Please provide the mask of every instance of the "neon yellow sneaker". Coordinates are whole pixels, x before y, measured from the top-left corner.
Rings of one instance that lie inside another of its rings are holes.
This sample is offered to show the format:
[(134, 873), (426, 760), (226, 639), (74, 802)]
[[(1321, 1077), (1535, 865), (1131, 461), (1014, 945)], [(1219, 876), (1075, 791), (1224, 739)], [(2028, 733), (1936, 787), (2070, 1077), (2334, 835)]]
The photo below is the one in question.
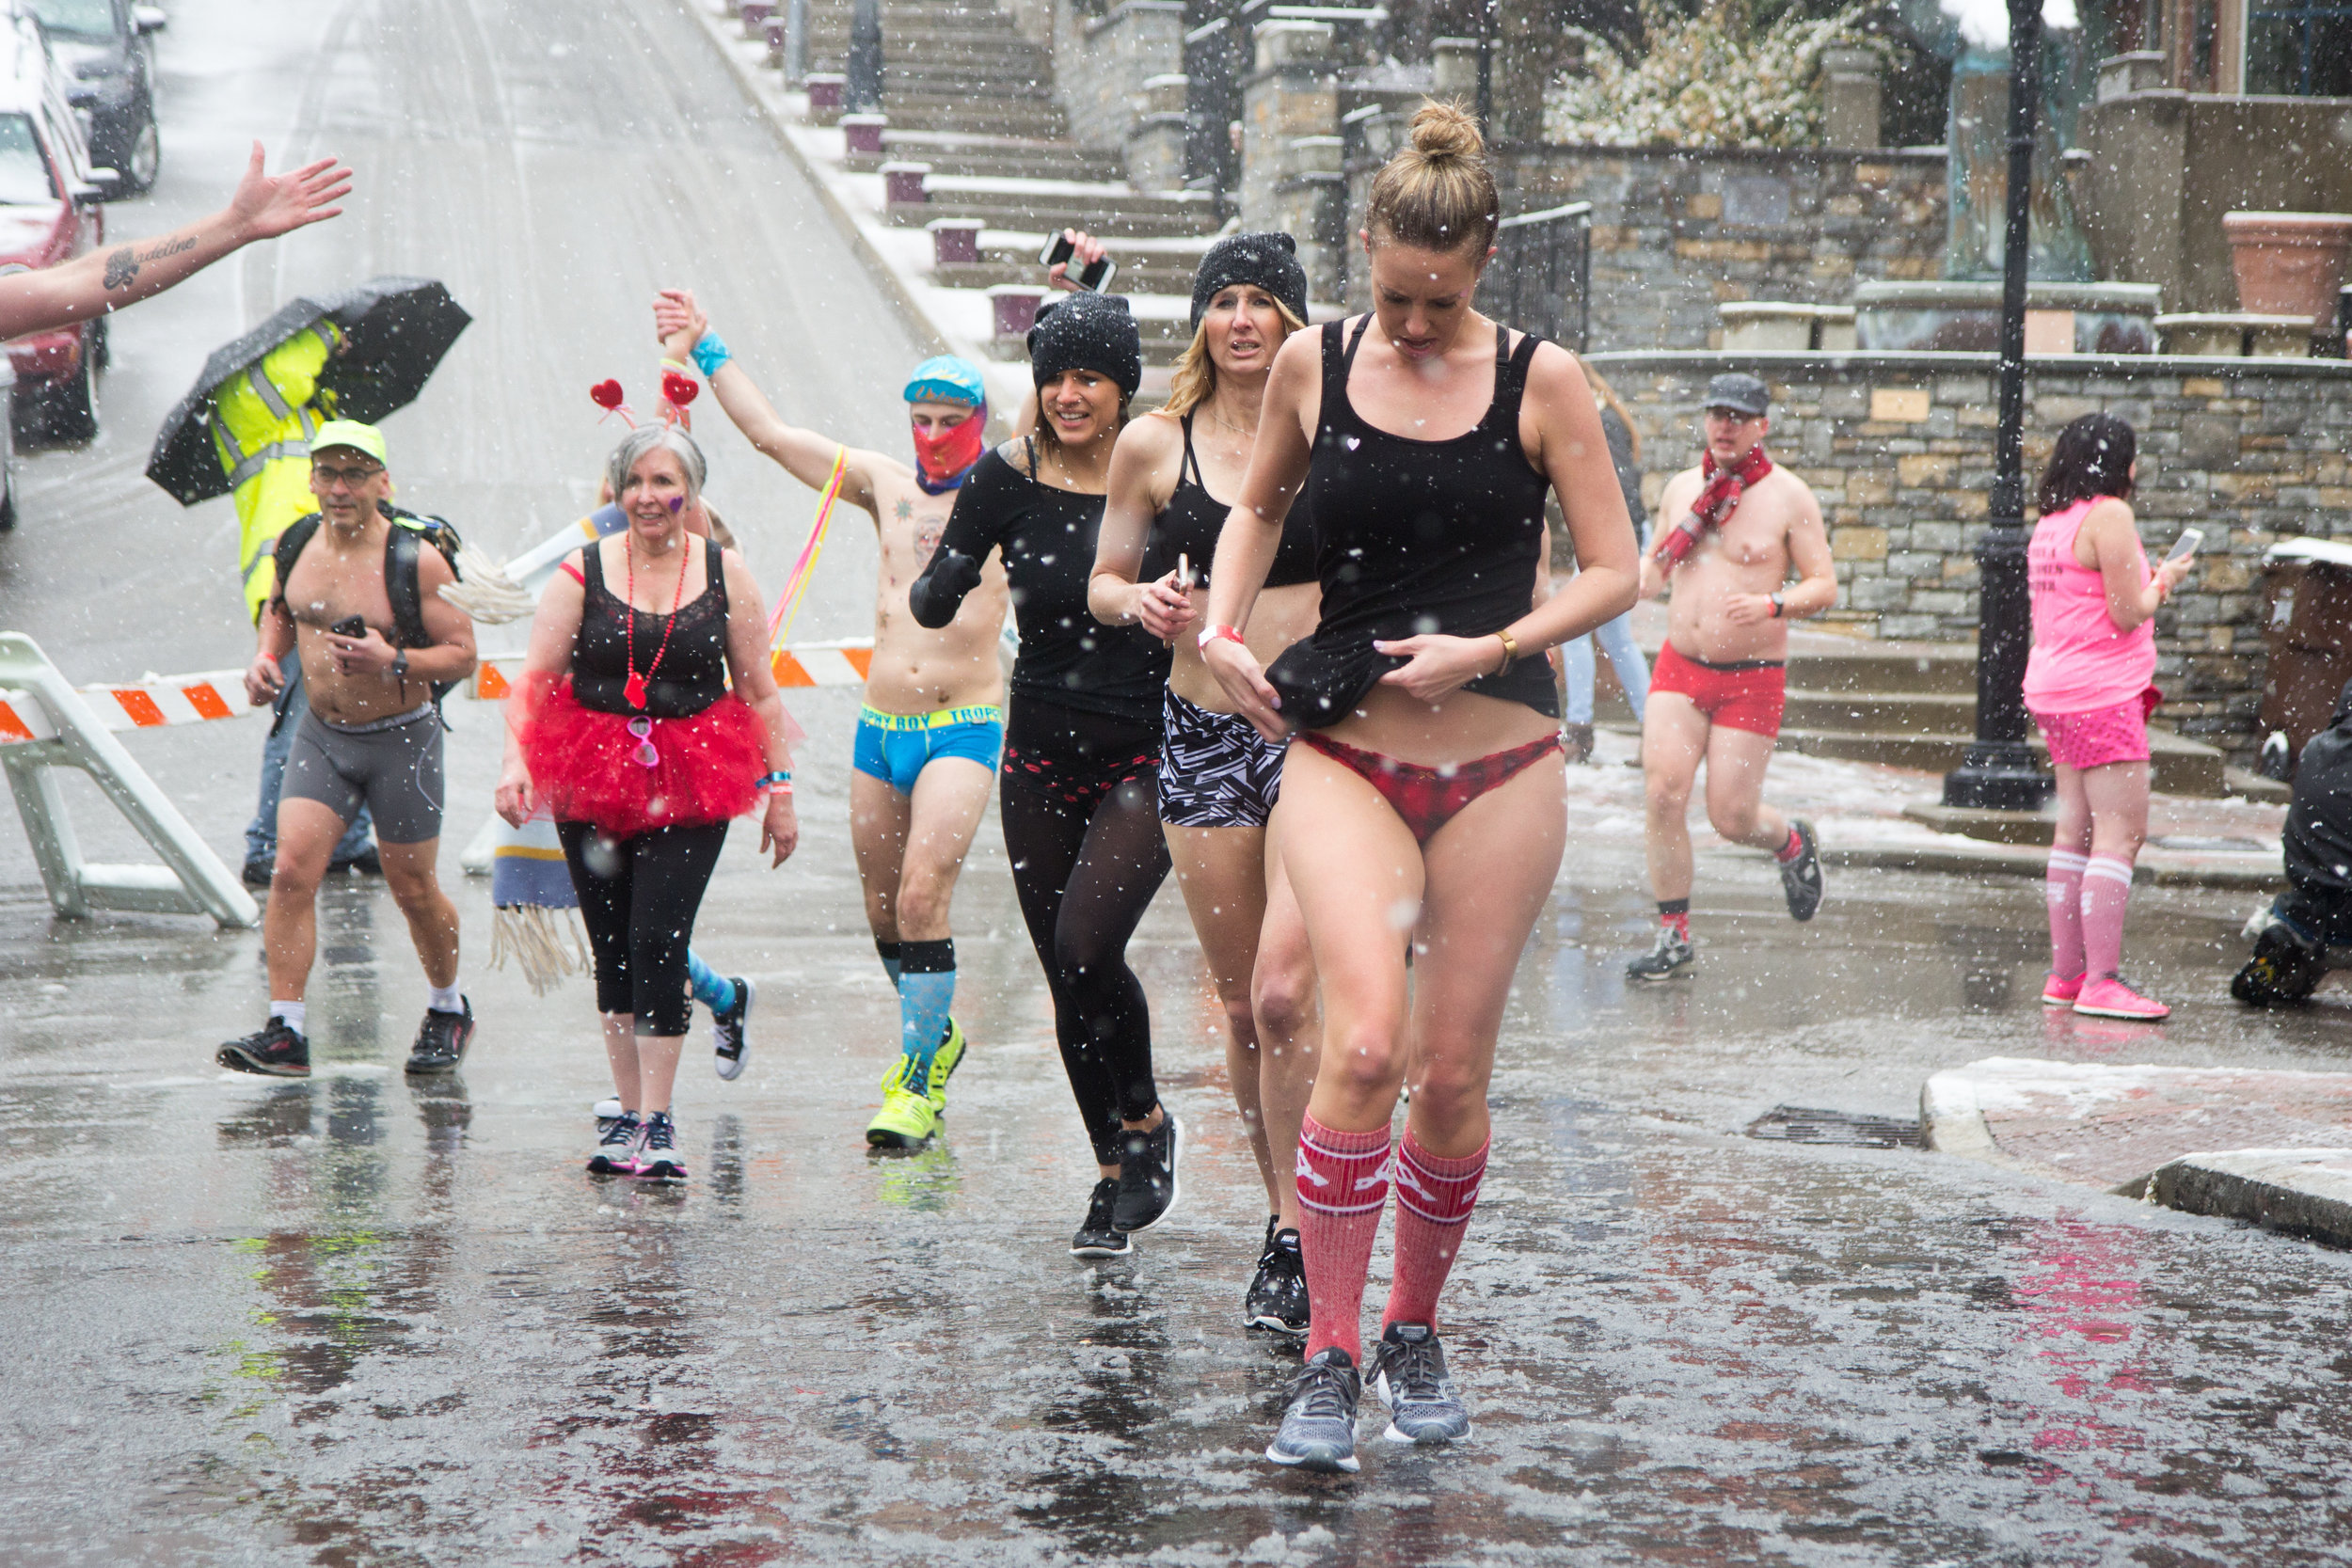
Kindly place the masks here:
[(935, 1112), (944, 1112), (946, 1101), (946, 1085), (965, 1054), (966, 1039), (961, 1028), (951, 1017), (941, 1043), (934, 1053), (927, 1085), (929, 1099)]
[(892, 1063), (882, 1081), (883, 1105), (866, 1131), (869, 1148), (883, 1149), (916, 1149), (928, 1142), (939, 1128), (939, 1103), (909, 1084), (914, 1063), (903, 1053)]

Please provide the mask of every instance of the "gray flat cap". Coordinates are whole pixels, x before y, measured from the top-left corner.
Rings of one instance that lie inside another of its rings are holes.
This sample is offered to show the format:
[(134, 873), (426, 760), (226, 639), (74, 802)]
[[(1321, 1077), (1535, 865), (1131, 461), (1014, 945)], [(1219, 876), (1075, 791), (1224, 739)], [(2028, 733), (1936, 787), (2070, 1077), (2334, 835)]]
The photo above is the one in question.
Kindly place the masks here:
[(1703, 405), (1708, 408), (1727, 408), (1752, 417), (1766, 414), (1770, 402), (1769, 388), (1760, 378), (1741, 372), (1726, 372), (1714, 376), (1708, 384)]

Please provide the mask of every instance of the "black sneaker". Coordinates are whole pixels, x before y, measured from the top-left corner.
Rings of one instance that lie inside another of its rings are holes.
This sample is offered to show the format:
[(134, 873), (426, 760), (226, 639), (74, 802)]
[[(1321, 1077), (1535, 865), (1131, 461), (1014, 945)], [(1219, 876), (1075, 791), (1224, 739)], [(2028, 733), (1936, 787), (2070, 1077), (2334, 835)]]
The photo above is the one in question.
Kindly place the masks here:
[(1333, 1345), (1310, 1359), (1295, 1382), (1278, 1434), (1264, 1455), (1278, 1465), (1325, 1471), (1356, 1472), (1360, 1466), (1355, 1451), (1355, 1431), (1362, 1381), (1347, 1352)]
[(382, 876), (382, 864), (378, 849), (372, 846), (347, 860), (330, 862), (329, 874)]
[(1120, 1186), (1119, 1179), (1105, 1178), (1099, 1180), (1092, 1189), (1085, 1220), (1073, 1237), (1070, 1248), (1072, 1257), (1099, 1258), (1123, 1256), (1132, 1250), (1130, 1241), (1113, 1225), (1113, 1212)]
[(685, 1163), (675, 1148), (675, 1131), (672, 1117), (667, 1111), (649, 1114), (644, 1124), (644, 1136), (638, 1151), (639, 1167), (635, 1174), (644, 1180), (684, 1182), (688, 1175)]
[(1130, 1132), (1122, 1134), (1122, 1154), (1113, 1222), (1120, 1232), (1131, 1234), (1148, 1230), (1167, 1217), (1180, 1196), (1177, 1175), (1180, 1137), (1177, 1118), (1164, 1108), (1162, 1125), (1148, 1132)]
[(1778, 863), (1788, 907), (1792, 918), (1801, 923), (1811, 920), (1823, 899), (1824, 882), (1814, 828), (1804, 819), (1793, 819), (1790, 827), (1800, 842), (1799, 853), (1790, 859)]
[(405, 1068), (409, 1074), (453, 1072), (469, 1042), (475, 1026), (469, 1000), (461, 996), (461, 1011), (453, 1012), (428, 1008)]
[(216, 1064), (232, 1070), (278, 1077), (308, 1077), (310, 1072), (307, 1038), (274, 1015), (262, 1029), (251, 1035), (224, 1043), (216, 1053)]
[(274, 871), (274, 856), (255, 856), (246, 859), (242, 866), (241, 879), (247, 888), (265, 889), (271, 884)]
[(1652, 951), (1629, 962), (1626, 974), (1632, 980), (1648, 982), (1691, 977), (1695, 972), (1695, 952), (1692, 942), (1674, 928), (1661, 924)]
[(1270, 1216), (1264, 1244), (1245, 1298), (1245, 1325), (1249, 1328), (1291, 1336), (1305, 1336), (1310, 1326), (1309, 1298), (1298, 1231), (1279, 1228), (1279, 1216)]
[(734, 1006), (723, 1011), (714, 1009), (710, 1018), (715, 1057), (714, 1064), (717, 1074), (723, 1081), (735, 1081), (742, 1071), (747, 1046), (745, 1023), (754, 997), (753, 987), (747, 979), (737, 975), (729, 980), (734, 991)]
[(2306, 1000), (2328, 973), (2326, 951), (2299, 940), (2283, 923), (2274, 922), (2257, 937), (2251, 958), (2231, 981), (2230, 992), (2239, 1001), (2260, 1008)]

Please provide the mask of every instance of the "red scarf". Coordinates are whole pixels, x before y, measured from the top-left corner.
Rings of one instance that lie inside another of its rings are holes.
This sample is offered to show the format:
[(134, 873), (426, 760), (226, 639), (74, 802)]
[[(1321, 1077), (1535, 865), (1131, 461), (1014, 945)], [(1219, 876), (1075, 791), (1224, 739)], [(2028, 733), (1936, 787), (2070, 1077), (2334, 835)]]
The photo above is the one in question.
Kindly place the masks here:
[(1702, 472), (1704, 483), (1691, 513), (1656, 542), (1652, 553), (1669, 574), (1689, 555), (1708, 530), (1718, 528), (1736, 508), (1746, 487), (1767, 476), (1774, 467), (1759, 441), (1735, 467), (1721, 469), (1710, 450), (1703, 454)]
[(928, 494), (938, 495), (956, 488), (982, 455), (987, 415), (984, 404), (953, 427), (935, 436), (915, 428), (912, 435), (916, 454), (918, 485)]

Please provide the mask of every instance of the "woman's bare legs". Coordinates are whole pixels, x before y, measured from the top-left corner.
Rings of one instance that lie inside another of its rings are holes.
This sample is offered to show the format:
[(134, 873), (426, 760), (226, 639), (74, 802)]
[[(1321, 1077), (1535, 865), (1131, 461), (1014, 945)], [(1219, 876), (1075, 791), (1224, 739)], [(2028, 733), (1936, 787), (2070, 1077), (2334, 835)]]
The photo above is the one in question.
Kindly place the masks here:
[(634, 1013), (601, 1014), (608, 1059), (617, 1095), (625, 1111), (641, 1117), (671, 1109), (675, 1080), (684, 1040), (683, 1036), (662, 1037), (636, 1035)]
[(1274, 1164), (1261, 1102), (1261, 1049), (1249, 994), (1265, 906), (1263, 830), (1247, 827), (1204, 828), (1166, 825), (1165, 832), (1175, 872), (1227, 1021), (1226, 1057), (1232, 1092), (1267, 1190), (1270, 1212), (1279, 1206), (1279, 1187), (1289, 1173)]
[(1317, 985), (1312, 953), (1277, 836), (1268, 832), (1266, 904), (1251, 984), (1251, 1002), (1259, 1043), (1259, 1100), (1272, 1176), (1271, 1186), (1279, 1229), (1296, 1229), (1299, 1221), (1295, 1172), (1299, 1131), (1313, 1083), (1318, 1036)]

